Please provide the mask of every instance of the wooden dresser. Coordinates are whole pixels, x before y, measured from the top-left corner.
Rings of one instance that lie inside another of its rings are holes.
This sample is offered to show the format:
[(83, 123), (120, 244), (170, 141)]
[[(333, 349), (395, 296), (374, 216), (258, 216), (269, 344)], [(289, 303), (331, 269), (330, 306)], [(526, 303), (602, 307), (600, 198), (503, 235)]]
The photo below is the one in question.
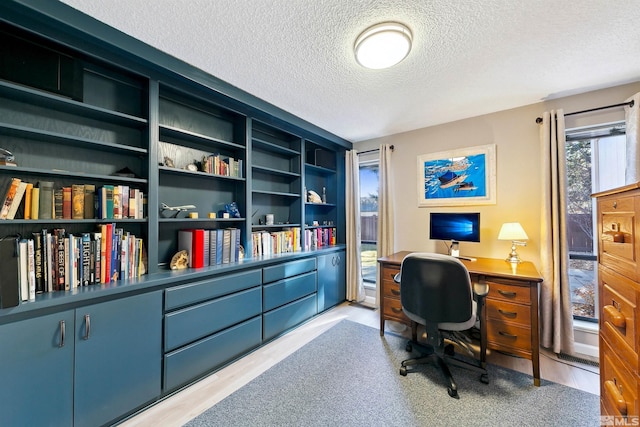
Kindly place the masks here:
[[(475, 286), (489, 285), (489, 291), (485, 299), (484, 324), (486, 331), (483, 335), (486, 339), (487, 348), (501, 351), (519, 356), (531, 360), (535, 386), (540, 386), (539, 347), (538, 297), (538, 284), (542, 282), (542, 278), (533, 264), (528, 262), (513, 265), (501, 259), (477, 258), (476, 261), (461, 260), (468, 269)], [(384, 334), (385, 320), (392, 320), (401, 322), (413, 327), (412, 332), (415, 338), (416, 332), (415, 327), (402, 311), (399, 285), (392, 279), (400, 270), (402, 259), (411, 252), (403, 251), (379, 259), (381, 293), (380, 310), (380, 335)]]
[(640, 265), (638, 261), (640, 254), (640, 217), (640, 182), (612, 190), (595, 194), (597, 203), (598, 257), (598, 284), (600, 335), (599, 343), (600, 355), (600, 381), (601, 411), (602, 415), (630, 417), (637, 421), (640, 411), (638, 397), (640, 393), (640, 378), (638, 348), (640, 339), (638, 317), (638, 303), (640, 299)]

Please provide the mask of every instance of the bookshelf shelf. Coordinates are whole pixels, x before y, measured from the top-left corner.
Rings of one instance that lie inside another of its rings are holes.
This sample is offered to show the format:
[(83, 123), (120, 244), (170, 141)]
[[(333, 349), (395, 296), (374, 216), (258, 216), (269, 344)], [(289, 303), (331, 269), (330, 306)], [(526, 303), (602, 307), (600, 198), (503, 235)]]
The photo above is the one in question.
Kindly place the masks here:
[[(173, 58), (99, 26), (65, 5), (26, 0), (0, 2), (0, 44), (19, 38), (35, 45), (35, 52), (52, 52), (73, 62), (72, 92), (45, 85), (58, 79), (57, 65), (39, 71), (35, 81), (24, 83), (16, 72), (11, 79), (0, 70), (0, 146), (14, 154), (18, 166), (0, 166), (0, 184), (7, 185), (15, 177), (40, 188), (52, 181), (54, 190), (76, 186), (99, 187), (118, 186), (140, 191), (144, 197), (144, 218), (105, 218), (25, 219), (21, 211), (14, 220), (0, 220), (1, 237), (21, 236), (37, 242), (39, 235), (65, 233), (67, 240), (110, 228), (143, 240), (144, 251), (135, 252), (133, 267), (144, 265), (144, 274), (133, 278), (105, 275), (114, 280), (66, 289), (53, 286), (11, 308), (0, 303), (0, 342), (18, 343), (26, 335), (34, 346), (5, 345), (10, 359), (26, 349), (43, 349), (42, 353), (29, 352), (17, 369), (7, 364), (3, 372), (6, 388), (14, 390), (2, 420), (41, 426), (55, 420), (66, 425), (110, 425), (264, 343), (266, 335), (279, 333), (344, 300), (344, 291), (333, 291), (328, 299), (324, 275), (317, 272), (322, 262), (344, 251), (344, 162), (312, 164), (308, 151), (324, 150), (341, 160), (350, 143)], [(235, 242), (236, 257), (226, 262), (179, 270), (168, 268), (186, 230), (207, 230), (209, 238), (222, 236), (224, 244)], [(200, 324), (213, 325), (207, 335), (171, 351), (165, 351), (167, 318), (213, 302), (221, 309), (205, 315)], [(90, 364), (105, 347), (115, 354), (126, 354), (127, 363), (108, 363), (98, 373)], [(172, 218), (160, 209), (163, 202), (170, 206), (194, 205), (199, 218)], [(256, 233), (275, 238), (278, 246), (267, 255), (252, 252)], [(230, 325), (225, 315), (216, 327), (212, 318), (229, 309), (229, 299), (237, 300), (242, 323)], [(278, 286), (298, 283), (302, 275), (308, 288), (303, 297), (287, 297)], [(325, 187), (327, 204), (307, 204), (306, 188), (322, 193)], [(166, 309), (166, 296), (173, 293), (190, 300), (178, 309)], [(307, 247), (303, 239), (312, 232), (314, 239), (332, 237), (336, 244)], [(284, 305), (263, 311), (264, 287)], [(32, 389), (54, 397), (33, 410)], [(84, 340), (87, 313), (99, 333)], [(215, 157), (220, 171), (228, 165), (229, 174), (203, 172)], [(220, 211), (231, 210), (233, 202), (242, 217), (221, 218)], [(61, 348), (53, 337), (59, 338), (66, 324), (68, 344)], [(201, 374), (191, 375), (193, 356), (201, 362)], [(344, 272), (334, 272), (338, 288), (344, 284)], [(118, 380), (105, 389), (106, 377)], [(126, 168), (132, 176), (113, 175)], [(265, 225), (266, 216), (273, 217), (274, 225)], [(316, 221), (334, 226), (308, 226)], [(54, 362), (57, 376), (48, 375)], [(177, 377), (171, 366), (182, 366)], [(273, 279), (263, 283), (265, 271)], [(48, 267), (60, 267), (47, 258)], [(292, 250), (291, 237), (299, 246)], [(119, 248), (111, 248), (112, 258)], [(218, 218), (207, 218), (214, 211)]]

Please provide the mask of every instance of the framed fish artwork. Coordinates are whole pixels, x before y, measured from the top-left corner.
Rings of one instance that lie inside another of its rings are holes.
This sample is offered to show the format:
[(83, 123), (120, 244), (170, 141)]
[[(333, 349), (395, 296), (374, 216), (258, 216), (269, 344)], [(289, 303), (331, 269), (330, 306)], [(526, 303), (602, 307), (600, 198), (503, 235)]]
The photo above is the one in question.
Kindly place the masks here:
[(496, 144), (487, 144), (489, 145), (478, 146), (422, 155), (417, 158), (417, 174), (418, 207), (443, 206), (485, 205), (496, 204)]

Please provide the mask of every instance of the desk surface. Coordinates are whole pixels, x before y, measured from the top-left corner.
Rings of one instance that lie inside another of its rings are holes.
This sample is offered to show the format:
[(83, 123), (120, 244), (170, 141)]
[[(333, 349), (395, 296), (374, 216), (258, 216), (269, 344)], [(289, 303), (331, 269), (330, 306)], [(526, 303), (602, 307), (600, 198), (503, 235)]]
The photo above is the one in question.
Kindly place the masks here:
[[(502, 259), (484, 258), (478, 257), (476, 261), (461, 260), (471, 274), (488, 275), (495, 277), (514, 278), (535, 282), (542, 282), (543, 280), (536, 268), (531, 262), (524, 262), (517, 264), (510, 263)], [(377, 262), (395, 265), (401, 265), (402, 261), (406, 255), (413, 253), (410, 251), (401, 251), (388, 256), (378, 258)]]

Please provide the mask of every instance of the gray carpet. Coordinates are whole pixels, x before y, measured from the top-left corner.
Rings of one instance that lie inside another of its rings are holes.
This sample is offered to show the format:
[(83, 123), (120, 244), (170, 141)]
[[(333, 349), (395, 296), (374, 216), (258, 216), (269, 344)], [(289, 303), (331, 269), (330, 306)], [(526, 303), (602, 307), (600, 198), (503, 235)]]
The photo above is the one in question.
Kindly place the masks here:
[(409, 355), (405, 350), (406, 339), (390, 334), (380, 337), (377, 329), (345, 320), (339, 323), (231, 395), (188, 423), (188, 427), (221, 426), (460, 426), (599, 426), (599, 396), (543, 380), (540, 387), (533, 387), (533, 377), (489, 364), (490, 385), (478, 382), (478, 374), (455, 366), (451, 368), (458, 385), (460, 400), (448, 396), (444, 379), (435, 366), (427, 365), (404, 377), (399, 375), (399, 363)]

